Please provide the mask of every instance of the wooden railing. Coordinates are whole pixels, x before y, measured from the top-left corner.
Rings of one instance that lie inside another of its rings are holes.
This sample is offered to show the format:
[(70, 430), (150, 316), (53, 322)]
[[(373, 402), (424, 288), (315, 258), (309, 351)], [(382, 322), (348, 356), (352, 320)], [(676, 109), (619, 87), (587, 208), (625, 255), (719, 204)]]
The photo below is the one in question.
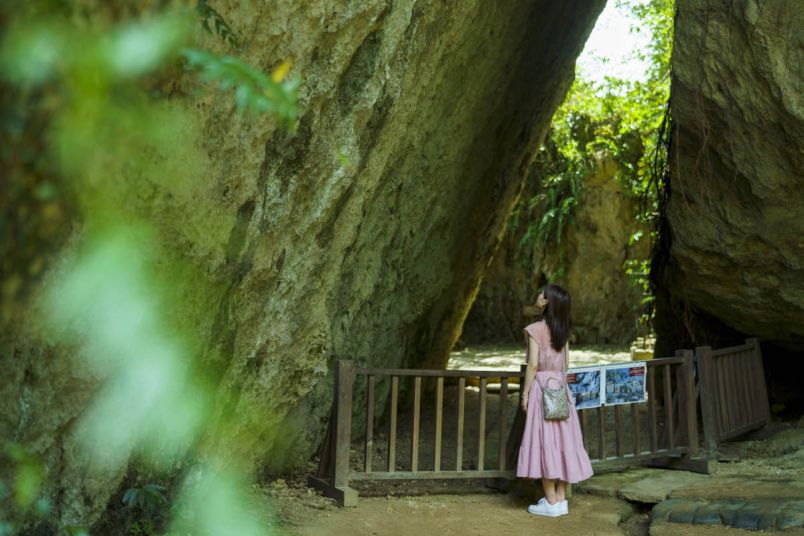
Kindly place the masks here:
[[(585, 446), (594, 466), (600, 467), (610, 462), (620, 463), (630, 461), (649, 461), (655, 458), (684, 454), (696, 456), (699, 446), (696, 412), (697, 404), (697, 391), (694, 381), (694, 371), (693, 352), (689, 350), (680, 350), (675, 357), (647, 360), (647, 402), (626, 405), (602, 406), (578, 411)], [(607, 416), (608, 411), (614, 412), (614, 452), (609, 452)], [(642, 410), (647, 412), (647, 445), (642, 442)], [(630, 411), (630, 429), (625, 432), (626, 411)], [(658, 418), (660, 398), (663, 418)], [(592, 417), (593, 427), (589, 426), (590, 413)], [(662, 390), (656, 390), (660, 382)]]
[[(507, 401), (509, 379), (521, 377), (520, 372), (399, 369), (384, 369), (356, 368), (353, 373), (367, 376), (367, 412), (365, 441), (364, 470), (350, 472), (350, 480), (422, 478), (470, 478), (504, 476), (510, 474), (506, 470), (505, 449), (500, 449), (497, 469), (485, 469), (485, 459), (487, 383), (490, 378), (500, 378), (500, 401)], [(373, 444), (373, 394), (375, 377), (391, 377), (388, 453), (387, 469), (383, 471), (372, 470)], [(396, 466), (396, 455), (398, 408), (398, 385), (400, 377), (413, 377), (413, 416), (410, 467), (410, 471), (397, 471)], [(433, 456), (433, 470), (420, 470), (419, 466), (422, 381), (423, 377), (436, 377), (435, 402), (435, 424)], [(463, 437), (465, 417), (465, 394), (467, 378), (478, 378), (480, 409), (478, 415), (479, 432), (477, 442), (478, 451), (475, 469), (463, 470), (464, 454)], [(458, 397), (455, 469), (442, 468), (442, 450), (444, 383), (445, 378), (457, 378)], [(507, 438), (507, 403), (499, 403), (499, 444), (504, 445)]]
[[(340, 359), (337, 363), (334, 400), (328, 432), (321, 450), (317, 475), (310, 478), (310, 484), (321, 489), (343, 505), (356, 504), (357, 492), (349, 486), (349, 482), (362, 480), (513, 477), (525, 416), (518, 404), (512, 427), (508, 430), (509, 386), (511, 379), (518, 383), (524, 378), (524, 366), (518, 371), (432, 370), (362, 368)], [(588, 413), (596, 412), (597, 455), (591, 458), (594, 466), (616, 462), (645, 461), (672, 456), (693, 456), (698, 452), (697, 409), (697, 390), (695, 385), (693, 351), (683, 349), (674, 357), (648, 360), (647, 402), (631, 404), (631, 425), (626, 433), (622, 405), (581, 410), (579, 416), (588, 450), (592, 439)], [(432, 469), (420, 469), (422, 378), (435, 378), (435, 415)], [(411, 444), (408, 470), (398, 470), (397, 460), (400, 378), (413, 378)], [(390, 387), (387, 420), (387, 463), (384, 470), (374, 466), (374, 413), (377, 379), (390, 378)], [(362, 448), (364, 454), (363, 467), (352, 469), (349, 462), (352, 442), (353, 392), (356, 378), (365, 377), (365, 431)], [(444, 467), (443, 461), (444, 379), (457, 379), (455, 462), (452, 467)], [(467, 380), (476, 378), (479, 385), (477, 451), (468, 469), (464, 454), (465, 395)], [(499, 437), (496, 467), (485, 467), (486, 449), (487, 386), (490, 378), (500, 378), (497, 426)], [(614, 453), (609, 452), (607, 414), (609, 410), (614, 412)], [(646, 405), (648, 439), (643, 449), (640, 412)], [(658, 417), (658, 398), (663, 398), (663, 422)], [(661, 394), (655, 389), (660, 380), (662, 384)]]
[(749, 338), (744, 345), (713, 350), (708, 346), (698, 347), (695, 352), (700, 376), (701, 406), (704, 434), (704, 445), (709, 450), (715, 450), (720, 443), (767, 424), (771, 418), (759, 342), (756, 338)]

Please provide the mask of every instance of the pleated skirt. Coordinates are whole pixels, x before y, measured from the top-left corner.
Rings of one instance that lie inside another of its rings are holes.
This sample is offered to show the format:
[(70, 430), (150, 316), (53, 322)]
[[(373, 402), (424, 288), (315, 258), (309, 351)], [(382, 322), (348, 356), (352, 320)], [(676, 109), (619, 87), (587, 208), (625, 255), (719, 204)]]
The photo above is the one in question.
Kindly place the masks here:
[[(542, 388), (551, 376), (565, 382), (563, 371), (537, 371), (529, 395), (528, 406), (523, 437), (520, 446), (516, 473), (518, 477), (557, 479), (570, 483), (575, 483), (589, 478), (593, 473), (589, 457), (584, 447), (579, 420), (573, 396), (569, 396), (570, 408), (570, 417), (563, 420), (547, 420), (543, 419)], [(556, 383), (551, 381), (551, 387), (556, 388)]]

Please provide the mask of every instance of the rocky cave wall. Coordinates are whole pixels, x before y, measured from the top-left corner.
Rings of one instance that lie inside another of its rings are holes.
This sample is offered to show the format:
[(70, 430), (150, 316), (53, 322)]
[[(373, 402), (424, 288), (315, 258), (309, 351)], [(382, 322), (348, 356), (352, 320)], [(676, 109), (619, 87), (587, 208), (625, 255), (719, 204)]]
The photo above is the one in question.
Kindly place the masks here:
[(775, 369), (774, 355), (785, 354), (787, 373), (777, 369), (777, 378), (792, 375), (804, 348), (804, 121), (804, 3), (797, 0), (720, 2), (715, 0), (678, 0), (672, 61), (673, 75), (671, 94), (673, 126), (670, 191), (666, 212), (669, 230), (664, 255), (654, 269), (658, 277), (657, 316), (658, 346), (665, 351), (697, 344), (726, 345), (747, 336), (759, 337), (765, 348), (766, 368)]
[[(178, 293), (187, 299), (168, 313), (197, 339), (205, 366), (219, 372), (216, 404), (228, 419), (225, 435), (211, 432), (206, 442), (244, 463), (273, 472), (301, 467), (320, 443), (331, 399), (333, 361), (341, 357), (376, 366), (443, 366), (503, 229), (533, 155), (556, 108), (572, 81), (574, 64), (605, 2), (601, 0), (425, 3), (373, 1), (349, 3), (315, 1), (262, 4), (223, 2), (215, 6), (244, 40), (243, 59), (268, 71), (289, 56), (304, 81), (299, 95), (302, 112), (297, 130), (291, 134), (266, 121), (235, 116), (231, 95), (193, 96), (194, 82), (183, 78), (167, 105), (195, 110), (202, 134), (198, 137), (197, 188), (186, 192), (153, 191), (131, 203), (154, 223), (170, 253), (192, 267)], [(5, 330), (0, 436), (20, 442), (45, 461), (50, 495), (62, 523), (88, 524), (95, 520), (124, 478), (125, 466), (88, 474), (89, 462), (75, 439), (84, 412), (103, 378), (78, 368), (69, 348), (54, 346), (30, 331), (25, 318), (14, 318)], [(226, 52), (224, 43), (200, 33), (204, 46)]]

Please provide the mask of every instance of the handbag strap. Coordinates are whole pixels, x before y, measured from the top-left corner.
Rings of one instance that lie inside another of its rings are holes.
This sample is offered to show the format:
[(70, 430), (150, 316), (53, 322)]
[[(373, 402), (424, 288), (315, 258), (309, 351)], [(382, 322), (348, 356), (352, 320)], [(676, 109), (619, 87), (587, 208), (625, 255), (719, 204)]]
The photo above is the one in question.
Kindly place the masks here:
[(545, 388), (548, 388), (549, 390), (549, 384), (550, 380), (554, 380), (558, 382), (559, 382), (560, 387), (563, 387), (563, 383), (558, 380), (558, 378), (552, 376), (548, 378), (545, 383)]

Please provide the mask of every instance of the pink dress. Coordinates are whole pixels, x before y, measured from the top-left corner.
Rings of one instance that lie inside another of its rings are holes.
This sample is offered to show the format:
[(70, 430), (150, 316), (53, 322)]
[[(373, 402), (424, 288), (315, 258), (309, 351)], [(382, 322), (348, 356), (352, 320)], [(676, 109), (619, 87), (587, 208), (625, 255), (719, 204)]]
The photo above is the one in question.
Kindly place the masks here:
[[(564, 364), (564, 353), (556, 351), (550, 344), (550, 336), (548, 327), (542, 320), (524, 327), (526, 333), (535, 340), (539, 348), (538, 368), (529, 394), (524, 433), (520, 447), (516, 473), (518, 477), (558, 479), (572, 484), (589, 478), (593, 473), (589, 457), (584, 447), (574, 397), (570, 396), (570, 417), (563, 420), (547, 420), (543, 419), (542, 396), (542, 388), (551, 376), (565, 383)], [(556, 381), (550, 381), (550, 388), (557, 388)]]

